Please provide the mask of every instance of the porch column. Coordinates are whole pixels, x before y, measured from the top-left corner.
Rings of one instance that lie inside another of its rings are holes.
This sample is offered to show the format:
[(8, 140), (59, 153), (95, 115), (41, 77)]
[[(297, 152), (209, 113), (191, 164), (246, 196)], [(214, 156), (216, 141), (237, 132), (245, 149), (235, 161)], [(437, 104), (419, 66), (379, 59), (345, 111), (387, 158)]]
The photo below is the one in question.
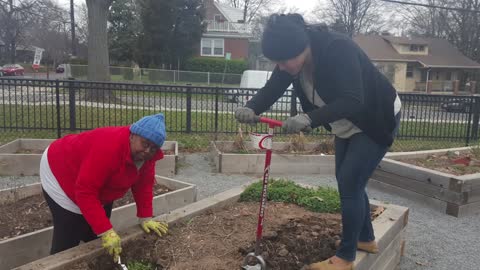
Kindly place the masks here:
[(428, 80), (427, 83), (427, 93), (430, 94), (432, 92), (433, 84), (431, 80)]
[(453, 84), (454, 95), (458, 95), (459, 94), (459, 90), (460, 82), (459, 80), (455, 80), (454, 79)]

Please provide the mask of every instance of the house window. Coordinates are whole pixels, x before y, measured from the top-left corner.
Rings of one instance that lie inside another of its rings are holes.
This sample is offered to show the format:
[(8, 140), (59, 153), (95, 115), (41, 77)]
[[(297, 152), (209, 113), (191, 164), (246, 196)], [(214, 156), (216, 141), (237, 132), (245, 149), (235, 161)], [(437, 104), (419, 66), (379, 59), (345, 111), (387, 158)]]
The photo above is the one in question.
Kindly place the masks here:
[(223, 57), (224, 55), (224, 39), (203, 38), (202, 37), (201, 44), (201, 56), (216, 56)]
[(217, 22), (222, 22), (224, 21), (222, 15), (220, 14), (215, 14), (214, 17), (214, 21)]
[(450, 81), (452, 80), (452, 72), (451, 71), (447, 71), (446, 74), (445, 80)]
[(413, 44), (411, 45), (410, 46), (410, 51), (415, 52), (424, 52), (425, 50), (425, 46), (423, 45), (419, 45)]
[(407, 63), (406, 73), (406, 77), (409, 78), (413, 78), (413, 73), (414, 67), (413, 63)]

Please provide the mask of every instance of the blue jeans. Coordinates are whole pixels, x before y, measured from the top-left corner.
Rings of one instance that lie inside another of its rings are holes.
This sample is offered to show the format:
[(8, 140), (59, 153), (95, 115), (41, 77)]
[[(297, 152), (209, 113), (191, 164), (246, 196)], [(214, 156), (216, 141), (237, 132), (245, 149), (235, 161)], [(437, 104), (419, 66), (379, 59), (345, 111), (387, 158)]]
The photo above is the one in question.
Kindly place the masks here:
[[(365, 188), (370, 177), (388, 150), (388, 146), (379, 145), (371, 139), (364, 133), (358, 133), (347, 139), (335, 137), (335, 164), (336, 176), (341, 203), (342, 225), (342, 238), (340, 246), (335, 255), (347, 261), (354, 261), (355, 259), (358, 241), (365, 242), (373, 241), (375, 238), (370, 216), (370, 209), (369, 200)], [(400, 118), (400, 113), (396, 116), (397, 126), (394, 131), (395, 136), (398, 129)]]

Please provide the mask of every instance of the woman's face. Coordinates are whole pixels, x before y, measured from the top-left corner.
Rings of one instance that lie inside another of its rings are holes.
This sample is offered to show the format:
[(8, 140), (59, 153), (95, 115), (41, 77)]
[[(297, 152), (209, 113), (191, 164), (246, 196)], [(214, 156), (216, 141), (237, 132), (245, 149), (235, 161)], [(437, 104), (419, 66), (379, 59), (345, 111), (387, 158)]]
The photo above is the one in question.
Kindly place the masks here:
[(135, 134), (131, 134), (130, 137), (130, 143), (131, 153), (132, 159), (136, 162), (142, 162), (150, 160), (156, 154), (159, 149), (159, 147), (154, 143), (147, 139)]
[(288, 73), (293, 76), (295, 76), (299, 74), (302, 69), (309, 54), (310, 50), (308, 46), (302, 53), (295, 57), (291, 59), (283, 61), (275, 62), (279, 68), (279, 69)]

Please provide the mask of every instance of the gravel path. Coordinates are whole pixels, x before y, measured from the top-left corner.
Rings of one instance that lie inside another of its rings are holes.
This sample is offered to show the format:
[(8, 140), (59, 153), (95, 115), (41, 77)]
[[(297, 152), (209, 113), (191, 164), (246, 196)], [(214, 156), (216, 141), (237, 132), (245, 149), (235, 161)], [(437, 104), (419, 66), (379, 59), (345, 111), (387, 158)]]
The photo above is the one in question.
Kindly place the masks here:
[[(406, 253), (401, 262), (400, 270), (473, 270), (480, 269), (480, 215), (458, 219), (433, 210), (424, 204), (391, 194), (386, 193), (370, 187), (369, 192), (369, 198), (405, 206), (410, 208), (409, 224), (407, 231), (407, 239)], [(180, 159), (179, 173), (173, 178), (196, 184), (198, 189), (198, 200), (252, 181), (260, 179), (259, 177), (240, 175), (228, 175), (215, 173), (207, 154), (191, 154)], [(336, 187), (336, 182), (333, 176), (292, 175), (283, 177), (305, 184), (329, 186)], [(38, 176), (31, 177), (0, 177), (0, 189), (38, 182)]]
[[(368, 188), (370, 198), (403, 206), (410, 207), (409, 223), (407, 231), (407, 239), (406, 253), (401, 262), (400, 270), (473, 270), (480, 269), (480, 215), (458, 219), (433, 210), (424, 204), (383, 192), (373, 188)], [(194, 154), (185, 157), (179, 173), (175, 178), (189, 182), (197, 185), (200, 199), (252, 181), (260, 178), (241, 175), (227, 175), (214, 173), (206, 154)], [(336, 181), (334, 177), (317, 177), (310, 175), (284, 176), (297, 182), (311, 185), (336, 186)]]

